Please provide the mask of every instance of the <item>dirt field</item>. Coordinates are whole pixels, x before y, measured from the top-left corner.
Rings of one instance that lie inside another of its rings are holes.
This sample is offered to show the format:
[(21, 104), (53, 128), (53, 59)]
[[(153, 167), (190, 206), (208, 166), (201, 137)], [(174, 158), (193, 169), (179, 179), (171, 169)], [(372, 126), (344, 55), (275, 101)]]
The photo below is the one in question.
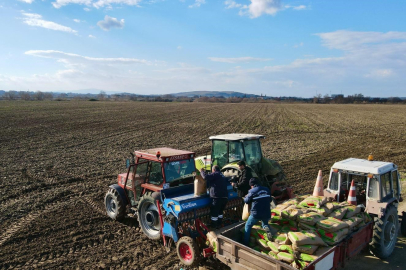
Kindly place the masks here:
[[(334, 162), (348, 157), (365, 158), (372, 153), (377, 160), (391, 161), (397, 164), (405, 177), (406, 170), (406, 107), (387, 105), (313, 105), (237, 104), (98, 102), (70, 102), (0, 102), (0, 269), (64, 268), (159, 269), (179, 269), (176, 252), (165, 253), (160, 242), (151, 242), (127, 219), (124, 224), (111, 221), (105, 214), (103, 200), (108, 185), (115, 183), (117, 174), (125, 171), (125, 160), (134, 149), (143, 149), (160, 146), (165, 146), (196, 151), (199, 155), (209, 153), (210, 145), (209, 136), (226, 133), (258, 133), (268, 136), (263, 143), (264, 155), (280, 161), (297, 193), (311, 192), (319, 169), (323, 170), (325, 182), (330, 167)], [(209, 269), (220, 269), (214, 261), (207, 261), (203, 266)]]

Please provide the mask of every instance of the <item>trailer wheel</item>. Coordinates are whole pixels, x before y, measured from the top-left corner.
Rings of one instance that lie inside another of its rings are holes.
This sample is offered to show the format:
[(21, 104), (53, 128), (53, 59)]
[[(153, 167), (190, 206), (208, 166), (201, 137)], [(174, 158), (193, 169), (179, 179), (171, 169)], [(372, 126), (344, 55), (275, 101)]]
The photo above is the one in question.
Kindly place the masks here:
[(398, 221), (397, 208), (392, 205), (389, 205), (386, 210), (384, 217), (377, 219), (374, 226), (372, 242), (370, 248), (374, 255), (381, 259), (385, 259), (390, 256), (394, 249), (396, 244), (398, 229), (399, 226)]
[(197, 244), (192, 238), (187, 236), (182, 236), (177, 243), (177, 254), (182, 264), (193, 267), (196, 267), (199, 263), (201, 259), (199, 249)]
[(138, 210), (138, 218), (139, 224), (142, 230), (147, 237), (153, 240), (158, 240), (161, 236), (161, 226), (160, 222), (158, 209), (153, 198), (149, 194), (145, 194), (139, 201)]
[(116, 220), (120, 221), (124, 218), (126, 210), (125, 208), (125, 204), (123, 203), (123, 199), (120, 195), (116, 189), (110, 188), (106, 194), (105, 197), (105, 204), (107, 215), (114, 220)]
[(401, 228), (401, 232), (404, 237), (406, 237), (406, 212), (402, 212), (402, 217)]

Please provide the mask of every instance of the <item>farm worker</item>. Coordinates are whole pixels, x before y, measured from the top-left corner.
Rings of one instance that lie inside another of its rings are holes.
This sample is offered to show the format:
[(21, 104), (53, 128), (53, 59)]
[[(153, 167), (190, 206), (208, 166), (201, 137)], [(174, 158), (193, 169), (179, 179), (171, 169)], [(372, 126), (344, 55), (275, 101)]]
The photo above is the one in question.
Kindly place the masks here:
[(250, 188), (249, 181), (253, 176), (252, 173), (252, 169), (249, 167), (247, 167), (245, 162), (244, 161), (240, 161), (237, 163), (241, 172), (238, 177), (237, 181), (232, 183), (233, 187), (237, 188), (237, 192), (239, 197), (243, 197), (247, 195)]
[(250, 236), (252, 227), (259, 221), (263, 222), (262, 223), (262, 228), (267, 232), (267, 236), (269, 240), (272, 238), (272, 231), (268, 223), (271, 216), (270, 205), (272, 200), (270, 190), (266, 187), (260, 186), (258, 178), (252, 178), (248, 181), (251, 188), (248, 193), (244, 200), (245, 204), (251, 204), (250, 215), (245, 225), (244, 244), (247, 245), (249, 244)]
[(228, 195), (227, 188), (228, 182), (227, 178), (223, 176), (223, 175), (220, 171), (220, 167), (216, 165), (212, 168), (212, 174), (206, 174), (202, 168), (200, 171), (202, 178), (207, 181), (207, 187), (210, 188), (210, 192), (211, 204), (210, 208), (211, 222), (211, 228), (220, 228), (222, 224), (223, 215), (223, 211), (227, 203), (228, 199)]

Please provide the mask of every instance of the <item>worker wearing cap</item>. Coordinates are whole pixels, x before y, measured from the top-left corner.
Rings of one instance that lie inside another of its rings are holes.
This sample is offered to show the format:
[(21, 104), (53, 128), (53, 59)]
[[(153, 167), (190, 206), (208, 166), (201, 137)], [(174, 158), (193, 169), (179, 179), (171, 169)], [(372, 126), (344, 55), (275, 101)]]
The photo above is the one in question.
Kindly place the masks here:
[(244, 202), (251, 205), (250, 215), (245, 225), (244, 244), (247, 245), (249, 244), (251, 229), (258, 221), (262, 221), (262, 228), (267, 232), (267, 236), (269, 240), (272, 236), (272, 230), (269, 225), (268, 222), (271, 216), (270, 204), (272, 200), (270, 190), (266, 187), (260, 186), (259, 180), (256, 178), (251, 178), (248, 185), (252, 186), (247, 195), (244, 199)]
[(202, 169), (200, 171), (202, 178), (207, 181), (207, 187), (210, 188), (210, 192), (211, 204), (210, 208), (211, 222), (211, 228), (220, 228), (222, 224), (223, 212), (227, 203), (228, 199), (228, 194), (227, 190), (228, 180), (221, 174), (219, 166), (215, 165), (212, 169), (212, 173), (208, 174)]
[(251, 167), (247, 167), (245, 161), (240, 161), (237, 163), (241, 172), (238, 177), (236, 181), (232, 183), (232, 186), (236, 188), (239, 197), (245, 197), (247, 194), (249, 189), (250, 189), (249, 181), (253, 176)]

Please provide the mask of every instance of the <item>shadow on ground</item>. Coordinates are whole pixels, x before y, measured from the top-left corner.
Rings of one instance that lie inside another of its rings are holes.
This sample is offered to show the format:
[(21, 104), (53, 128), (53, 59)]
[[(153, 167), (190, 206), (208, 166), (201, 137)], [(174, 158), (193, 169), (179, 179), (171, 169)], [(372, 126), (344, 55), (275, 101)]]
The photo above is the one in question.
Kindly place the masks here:
[(386, 260), (382, 260), (372, 255), (367, 248), (358, 255), (347, 262), (347, 265), (342, 269), (347, 270), (353, 269), (362, 270), (370, 270), (374, 269), (385, 270), (393, 270), (406, 269), (406, 237), (399, 236), (395, 249), (390, 257)]

